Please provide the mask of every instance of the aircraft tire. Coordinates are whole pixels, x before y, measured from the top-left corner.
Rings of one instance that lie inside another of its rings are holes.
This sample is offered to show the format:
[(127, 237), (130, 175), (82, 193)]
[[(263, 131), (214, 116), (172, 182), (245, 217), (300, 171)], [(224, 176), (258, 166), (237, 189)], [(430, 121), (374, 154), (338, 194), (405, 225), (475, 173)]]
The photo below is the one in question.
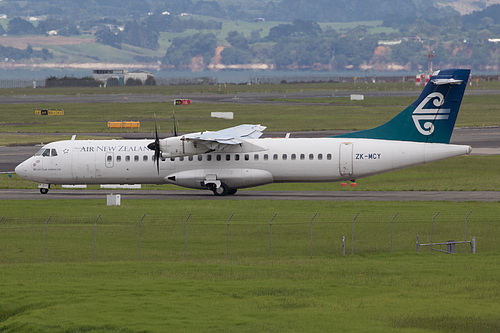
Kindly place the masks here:
[(41, 194), (47, 194), (49, 190), (45, 188), (41, 188), (40, 191)]
[(234, 195), (237, 191), (237, 189), (229, 189), (227, 194), (230, 195)]
[(219, 196), (224, 196), (228, 194), (229, 193), (229, 189), (226, 184), (222, 183), (221, 182), (221, 186), (218, 188), (213, 188), (213, 191), (214, 195)]

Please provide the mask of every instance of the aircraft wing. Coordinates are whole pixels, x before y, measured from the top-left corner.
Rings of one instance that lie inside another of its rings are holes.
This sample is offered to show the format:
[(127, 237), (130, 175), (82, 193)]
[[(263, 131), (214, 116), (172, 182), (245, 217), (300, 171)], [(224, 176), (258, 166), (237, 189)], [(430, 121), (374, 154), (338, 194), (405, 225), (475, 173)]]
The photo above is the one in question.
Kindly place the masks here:
[(195, 134), (197, 135), (190, 136), (192, 135), (186, 136), (183, 138), (188, 141), (197, 141), (201, 143), (216, 143), (226, 145), (235, 145), (240, 144), (249, 139), (256, 139), (260, 137), (262, 133), (266, 128), (265, 126), (257, 125), (245, 124), (213, 132), (209, 131)]
[[(245, 124), (217, 131), (210, 131), (195, 133), (191, 133), (180, 136), (158, 140), (159, 146), (159, 150), (163, 157), (172, 157), (189, 156), (199, 154), (203, 154), (211, 152), (240, 152), (261, 151), (265, 149), (254, 142), (248, 142), (249, 139), (255, 139), (259, 138), (266, 127), (259, 125), (255, 125)], [(147, 146), (149, 149), (156, 150), (156, 141)]]

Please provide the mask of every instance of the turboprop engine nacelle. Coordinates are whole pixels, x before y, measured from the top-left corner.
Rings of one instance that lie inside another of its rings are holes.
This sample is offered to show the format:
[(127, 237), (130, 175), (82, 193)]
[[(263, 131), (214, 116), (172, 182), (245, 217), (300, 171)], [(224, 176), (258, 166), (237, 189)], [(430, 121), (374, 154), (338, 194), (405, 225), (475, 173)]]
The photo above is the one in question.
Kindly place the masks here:
[(160, 149), (162, 157), (166, 158), (175, 157), (188, 156), (206, 153), (211, 150), (205, 146), (200, 144), (196, 141), (187, 139), (185, 136), (175, 137), (167, 138), (160, 140)]

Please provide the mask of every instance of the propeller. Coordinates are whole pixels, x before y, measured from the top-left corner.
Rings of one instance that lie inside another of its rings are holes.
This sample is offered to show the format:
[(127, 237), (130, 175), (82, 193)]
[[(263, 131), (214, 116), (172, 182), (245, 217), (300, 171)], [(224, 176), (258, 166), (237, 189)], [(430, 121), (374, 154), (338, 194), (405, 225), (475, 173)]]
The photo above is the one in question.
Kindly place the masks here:
[(175, 112), (173, 112), (173, 119), (174, 123), (173, 132), (174, 137), (177, 137), (178, 135), (178, 129), (176, 120), (175, 116)]
[(160, 144), (159, 139), (156, 122), (155, 123), (155, 141), (151, 143), (147, 146), (149, 149), (154, 150), (154, 158), (156, 162), (156, 164), (158, 175), (159, 173), (159, 161), (161, 156), (160, 155)]

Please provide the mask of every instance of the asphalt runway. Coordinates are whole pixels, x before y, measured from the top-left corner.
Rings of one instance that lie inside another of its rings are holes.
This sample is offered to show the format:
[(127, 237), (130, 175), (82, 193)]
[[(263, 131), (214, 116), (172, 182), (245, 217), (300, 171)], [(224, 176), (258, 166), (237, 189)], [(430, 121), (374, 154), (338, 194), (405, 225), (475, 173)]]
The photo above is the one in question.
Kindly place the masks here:
[(32, 189), (12, 190), (0, 190), (0, 200), (69, 200), (102, 200), (105, 205), (107, 194), (120, 194), (121, 201), (134, 199), (153, 200), (268, 200), (332, 201), (442, 201), (465, 202), (469, 201), (486, 202), (500, 202), (500, 192), (492, 191), (260, 191), (256, 190), (248, 191), (240, 190), (236, 195), (220, 197), (213, 195), (211, 191), (163, 190), (83, 190), (51, 189), (48, 194), (42, 195), (37, 188)]

